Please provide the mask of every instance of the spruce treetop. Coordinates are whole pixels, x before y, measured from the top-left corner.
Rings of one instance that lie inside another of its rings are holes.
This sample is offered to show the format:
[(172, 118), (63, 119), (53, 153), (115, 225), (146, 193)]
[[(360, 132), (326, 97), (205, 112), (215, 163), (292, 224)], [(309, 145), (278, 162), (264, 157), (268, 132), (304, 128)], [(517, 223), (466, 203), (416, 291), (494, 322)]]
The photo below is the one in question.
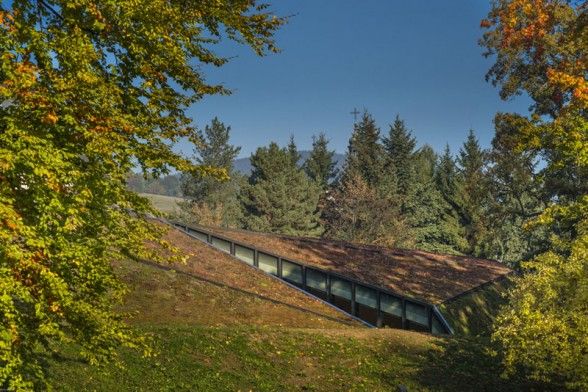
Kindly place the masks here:
[(382, 148), (380, 142), (380, 130), (377, 126), (372, 116), (366, 111), (364, 111), (361, 120), (354, 124), (354, 129), (348, 145), (348, 150), (346, 158), (345, 170), (343, 174), (345, 176), (351, 173), (358, 173), (369, 185), (373, 185), (377, 184), (382, 174), (383, 163)]
[(309, 157), (305, 163), (304, 168), (308, 176), (319, 184), (324, 190), (328, 185), (329, 181), (337, 175), (336, 163), (333, 159), (335, 152), (334, 150), (329, 151), (328, 146), (328, 139), (324, 133), (321, 133), (317, 136), (313, 136), (312, 150)]

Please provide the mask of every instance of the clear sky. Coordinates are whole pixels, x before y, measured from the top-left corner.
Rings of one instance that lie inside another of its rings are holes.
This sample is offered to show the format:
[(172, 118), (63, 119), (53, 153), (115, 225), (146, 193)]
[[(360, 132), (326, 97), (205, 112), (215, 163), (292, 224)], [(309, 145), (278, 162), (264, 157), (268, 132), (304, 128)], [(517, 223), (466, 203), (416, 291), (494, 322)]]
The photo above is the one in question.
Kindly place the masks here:
[(478, 23), (489, 11), (489, 0), (453, 0), (447, 1), (415, 0), (268, 0), (278, 15), (294, 15), (275, 37), (282, 53), (259, 58), (248, 48), (224, 43), (217, 48), (221, 54), (235, 57), (230, 63), (218, 69), (203, 68), (209, 81), (221, 83), (235, 91), (231, 96), (206, 97), (188, 111), (197, 126), (202, 127), (216, 116), (232, 127), (232, 143), (242, 146), (241, 156), (248, 156), (258, 147), (273, 141), (286, 145), (290, 134), (294, 134), (300, 149), (310, 149), (312, 135), (322, 131), (331, 139), (331, 148), (344, 153), (353, 125), (352, 109), (365, 109), (374, 116), (383, 133), (387, 133), (389, 124), (398, 113), (421, 144), (428, 143), (440, 152), (448, 142), (454, 152), (460, 147), (470, 128), (474, 129), (483, 146), (489, 146), (493, 133), (492, 119), (497, 111), (526, 111), (530, 102), (522, 97), (510, 102), (500, 101), (497, 89), (485, 81), (484, 76), (493, 61), (482, 56), (483, 49), (476, 44), (482, 33)]

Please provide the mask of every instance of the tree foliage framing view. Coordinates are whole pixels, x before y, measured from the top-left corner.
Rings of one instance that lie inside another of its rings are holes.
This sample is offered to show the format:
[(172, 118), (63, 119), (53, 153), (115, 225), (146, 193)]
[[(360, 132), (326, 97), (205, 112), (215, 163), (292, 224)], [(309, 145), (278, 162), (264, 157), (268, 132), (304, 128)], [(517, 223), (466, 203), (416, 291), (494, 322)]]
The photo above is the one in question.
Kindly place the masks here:
[(152, 0), (127, 1), (101, 1), (17, 0), (2, 3), (0, 11), (0, 222), (0, 388), (19, 389), (44, 388), (43, 354), (61, 350), (63, 343), (73, 341), (90, 364), (113, 358), (119, 346), (147, 348), (111, 310), (125, 290), (113, 274), (111, 261), (128, 256), (157, 258), (144, 246), (145, 240), (159, 241), (160, 232), (142, 216), (153, 212), (146, 201), (124, 187), (127, 174), (136, 164), (149, 175), (165, 174), (172, 168), (186, 172), (225, 176), (224, 171), (196, 165), (172, 150), (173, 143), (184, 137), (196, 142), (198, 138), (184, 109), (209, 94), (229, 94), (227, 88), (207, 83), (199, 67), (204, 64), (220, 67), (229, 61), (212, 50), (224, 38), (250, 47), (258, 56), (277, 51), (272, 36), (287, 20), (274, 15), (267, 6), (254, 0), (174, 1)]
[(481, 41), (488, 54), (496, 57), (496, 61), (486, 77), (500, 88), (500, 96), (505, 99), (525, 92), (534, 100), (529, 118), (513, 114), (499, 114), (496, 121), (503, 125), (497, 137), (501, 144), (523, 154), (538, 154), (546, 164), (540, 175), (548, 206), (531, 224), (545, 227), (551, 235), (546, 251), (523, 265), (525, 272), (511, 294), (509, 304), (498, 319), (494, 339), (501, 344), (508, 373), (523, 371), (531, 378), (541, 381), (560, 382), (573, 389), (588, 390), (588, 80), (588, 3), (582, 1), (541, 0), (495, 0), (488, 19), (482, 21), (482, 27), (488, 28)]

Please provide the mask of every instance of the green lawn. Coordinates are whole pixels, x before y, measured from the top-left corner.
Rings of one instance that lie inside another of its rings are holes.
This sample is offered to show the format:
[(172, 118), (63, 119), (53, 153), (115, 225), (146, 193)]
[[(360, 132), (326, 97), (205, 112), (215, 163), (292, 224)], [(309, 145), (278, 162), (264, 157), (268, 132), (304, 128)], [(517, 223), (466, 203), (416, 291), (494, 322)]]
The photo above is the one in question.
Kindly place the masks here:
[[(483, 338), (469, 339), (443, 338), (402, 330), (365, 328), (325, 305), (281, 284), (275, 280), (199, 243), (193, 242), (195, 253), (179, 271), (166, 271), (152, 265), (135, 262), (116, 263), (117, 273), (130, 285), (131, 291), (121, 311), (136, 314), (127, 321), (152, 338), (156, 356), (144, 357), (138, 352), (121, 350), (122, 368), (111, 363), (100, 368), (90, 366), (80, 360), (72, 346), (49, 361), (50, 380), (55, 390), (76, 391), (394, 391), (402, 384), (410, 391), (512, 391), (530, 390), (531, 386), (515, 380), (506, 381), (500, 378), (501, 369), (497, 360), (488, 353)], [(180, 236), (174, 239), (180, 246), (188, 246), (189, 239)], [(545, 385), (534, 390), (546, 390)]]
[(107, 366), (101, 369), (91, 368), (72, 357), (62, 357), (54, 360), (51, 367), (52, 381), (57, 389), (68, 391), (96, 390), (101, 391), (171, 390), (216, 391), (279, 391), (288, 390), (333, 391), (349, 390), (362, 391), (392, 391), (399, 385), (406, 385), (410, 391), (514, 391), (529, 390), (530, 386), (500, 379), (496, 360), (484, 353), (483, 347), (472, 342), (434, 339), (405, 331), (334, 332), (319, 330), (261, 327), (210, 327), (177, 325), (173, 326), (141, 326), (144, 332), (153, 336), (155, 347), (159, 353), (156, 357), (144, 358), (133, 352), (122, 352), (126, 367)]

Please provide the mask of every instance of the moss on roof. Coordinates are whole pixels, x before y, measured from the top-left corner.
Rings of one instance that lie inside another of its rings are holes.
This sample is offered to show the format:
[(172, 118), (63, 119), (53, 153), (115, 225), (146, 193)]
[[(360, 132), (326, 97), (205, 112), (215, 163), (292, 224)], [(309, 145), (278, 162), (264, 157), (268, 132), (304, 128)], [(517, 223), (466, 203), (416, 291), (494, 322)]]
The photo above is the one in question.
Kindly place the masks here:
[(415, 298), (435, 304), (439, 304), (463, 293), (508, 274), (512, 271), (501, 262), (470, 257), (450, 255), (443, 255), (417, 250), (393, 249), (384, 247), (313, 238), (297, 237), (229, 229), (211, 228), (203, 228), (242, 243), (276, 254), (288, 259), (330, 270), (351, 278), (384, 288), (402, 295)]

